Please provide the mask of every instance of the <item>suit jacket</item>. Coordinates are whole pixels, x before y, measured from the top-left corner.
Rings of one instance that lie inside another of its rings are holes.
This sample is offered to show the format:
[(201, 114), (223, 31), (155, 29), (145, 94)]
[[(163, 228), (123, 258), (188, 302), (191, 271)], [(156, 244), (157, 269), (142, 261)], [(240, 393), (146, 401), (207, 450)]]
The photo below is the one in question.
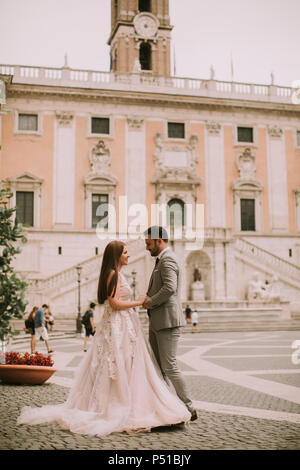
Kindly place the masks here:
[(181, 279), (181, 275), (178, 261), (174, 253), (169, 248), (161, 257), (154, 269), (150, 279), (147, 294), (150, 298), (148, 304), (148, 311), (150, 327), (157, 331), (168, 328), (172, 328), (187, 325), (182, 311), (182, 307), (180, 297)]

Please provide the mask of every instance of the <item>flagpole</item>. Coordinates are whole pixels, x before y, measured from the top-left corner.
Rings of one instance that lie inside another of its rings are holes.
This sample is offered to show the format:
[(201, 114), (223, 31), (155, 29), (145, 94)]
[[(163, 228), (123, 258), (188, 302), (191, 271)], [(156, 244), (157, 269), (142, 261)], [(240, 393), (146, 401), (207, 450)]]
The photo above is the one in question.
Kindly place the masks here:
[(233, 66), (232, 51), (231, 54), (231, 82), (235, 81), (234, 80), (234, 70)]

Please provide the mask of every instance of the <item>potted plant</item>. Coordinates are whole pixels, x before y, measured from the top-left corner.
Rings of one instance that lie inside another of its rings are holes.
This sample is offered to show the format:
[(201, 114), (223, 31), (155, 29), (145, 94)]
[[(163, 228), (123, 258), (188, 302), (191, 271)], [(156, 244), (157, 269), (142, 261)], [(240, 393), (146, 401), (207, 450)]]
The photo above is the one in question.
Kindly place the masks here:
[(13, 194), (5, 181), (1, 181), (0, 184), (0, 349), (5, 350), (7, 342), (10, 338), (18, 333), (13, 330), (10, 323), (13, 318), (23, 318), (26, 306), (25, 293), (27, 282), (19, 278), (12, 264), (16, 254), (20, 253), (20, 249), (17, 245), (17, 241), (25, 239), (23, 232), (23, 226), (18, 222), (17, 217), (13, 217), (17, 207), (10, 207), (9, 200), (12, 198)]
[(51, 358), (51, 355), (45, 356), (37, 352), (33, 354), (26, 352), (23, 356), (17, 352), (7, 352), (2, 355), (2, 362), (6, 362), (0, 364), (0, 380), (5, 383), (16, 384), (43, 384), (57, 370), (53, 366), (54, 363)]

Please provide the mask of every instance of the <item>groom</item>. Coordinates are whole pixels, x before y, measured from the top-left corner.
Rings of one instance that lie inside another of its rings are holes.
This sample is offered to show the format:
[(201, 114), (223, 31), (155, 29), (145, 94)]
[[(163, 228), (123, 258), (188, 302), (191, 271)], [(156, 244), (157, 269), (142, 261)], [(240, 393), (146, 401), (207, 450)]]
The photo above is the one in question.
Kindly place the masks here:
[(145, 237), (146, 250), (150, 252), (151, 256), (156, 257), (155, 267), (151, 276), (146, 298), (143, 307), (147, 309), (149, 317), (149, 341), (161, 370), (164, 377), (169, 379), (173, 385), (179, 398), (183, 401), (188, 409), (191, 413), (191, 421), (197, 420), (197, 412), (193, 407), (191, 399), (189, 398), (187, 388), (184, 379), (177, 366), (176, 357), (178, 342), (180, 335), (180, 327), (186, 325), (182, 310), (180, 299), (180, 271), (177, 259), (171, 250), (168, 245), (168, 235), (166, 229), (156, 226), (152, 226), (144, 233)]

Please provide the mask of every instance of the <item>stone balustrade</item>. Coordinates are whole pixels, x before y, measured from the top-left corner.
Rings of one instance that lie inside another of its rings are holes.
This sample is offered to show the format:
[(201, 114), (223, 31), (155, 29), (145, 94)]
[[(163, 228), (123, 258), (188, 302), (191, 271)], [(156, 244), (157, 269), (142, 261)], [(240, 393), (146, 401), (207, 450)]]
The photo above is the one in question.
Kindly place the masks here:
[(257, 246), (246, 240), (241, 238), (237, 238), (235, 243), (236, 248), (241, 252), (254, 258), (259, 259), (260, 262), (272, 268), (277, 272), (280, 273), (300, 282), (300, 267), (291, 263), (290, 262), (271, 253), (264, 249)]
[(212, 79), (198, 79), (181, 77), (163, 76), (154, 75), (150, 72), (130, 73), (105, 72), (89, 70), (75, 70), (67, 67), (57, 68), (11, 65), (0, 65), (0, 75), (13, 75), (13, 83), (20, 84), (36, 84), (40, 85), (100, 89), (112, 89), (124, 91), (132, 91), (159, 92), (161, 93), (220, 98), (243, 99), (268, 102), (292, 103), (293, 90), (296, 91), (291, 87), (283, 87), (272, 84), (268, 85), (220, 81)]

